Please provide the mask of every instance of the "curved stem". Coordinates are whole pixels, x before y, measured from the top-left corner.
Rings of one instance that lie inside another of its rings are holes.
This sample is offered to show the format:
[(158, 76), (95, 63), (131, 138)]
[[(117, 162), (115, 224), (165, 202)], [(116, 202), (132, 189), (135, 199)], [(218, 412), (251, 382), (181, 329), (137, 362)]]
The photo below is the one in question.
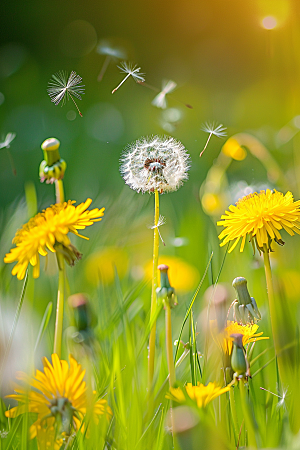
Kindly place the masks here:
[[(156, 290), (158, 286), (157, 277), (158, 256), (159, 252), (159, 237), (157, 224), (159, 219), (159, 194), (157, 190), (155, 190), (155, 203), (154, 226), (154, 232), (153, 255), (153, 260), (152, 283), (151, 303), (150, 318), (150, 324), (151, 320), (155, 314), (157, 306)], [(152, 387), (154, 372), (155, 342), (156, 332), (156, 322), (154, 322), (150, 332), (149, 344), (148, 365), (148, 392), (152, 391)]]
[(55, 329), (54, 344), (54, 348), (53, 352), (57, 354), (60, 359), (61, 357), (61, 351), (62, 337), (63, 323), (64, 301), (65, 276), (65, 269), (63, 256), (57, 252), (57, 258), (59, 270), (59, 277), (58, 292), (57, 301), (56, 316)]

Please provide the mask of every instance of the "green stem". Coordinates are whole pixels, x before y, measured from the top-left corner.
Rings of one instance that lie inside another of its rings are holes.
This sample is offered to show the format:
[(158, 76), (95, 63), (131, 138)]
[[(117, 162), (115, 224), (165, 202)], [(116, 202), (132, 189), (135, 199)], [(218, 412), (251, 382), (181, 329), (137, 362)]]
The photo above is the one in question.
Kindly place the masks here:
[(230, 406), (231, 412), (234, 428), (235, 443), (237, 444), (239, 432), (238, 420), (235, 401), (234, 395), (234, 391), (235, 391), (232, 387), (229, 391), (230, 401)]
[(172, 336), (171, 315), (171, 310), (170, 306), (167, 301), (166, 303), (165, 301), (165, 318), (166, 336), (166, 340), (167, 360), (169, 372), (169, 383), (170, 387), (173, 387), (175, 383), (176, 378), (175, 377), (175, 369), (173, 357), (173, 347)]
[[(159, 194), (157, 190), (155, 190), (155, 203), (154, 226), (154, 232), (153, 255), (153, 261), (152, 284), (151, 303), (150, 318), (150, 322), (155, 314), (157, 306), (156, 290), (158, 286), (157, 277), (158, 256), (159, 252), (159, 237), (157, 224), (159, 219)], [(154, 370), (155, 345), (156, 329), (156, 322), (154, 322), (150, 332), (149, 344), (148, 365), (148, 392), (150, 393), (152, 389)]]
[(63, 181), (61, 180), (55, 180), (55, 187), (56, 199), (56, 203), (63, 203), (64, 201), (64, 194)]
[(54, 344), (54, 348), (53, 352), (57, 354), (60, 359), (61, 357), (61, 349), (62, 337), (63, 323), (64, 301), (65, 277), (65, 269), (63, 256), (57, 252), (57, 258), (59, 270), (59, 279), (58, 290), (57, 303), (56, 316), (55, 329)]
[(280, 352), (280, 344), (278, 338), (278, 328), (276, 318), (277, 317), (274, 296), (274, 291), (272, 278), (272, 274), (270, 264), (269, 254), (266, 249), (263, 253), (264, 260), (265, 272), (267, 288), (268, 297), (271, 322), (272, 332), (274, 341), (275, 353), (277, 357)]
[(255, 425), (253, 416), (251, 411), (249, 402), (246, 396), (246, 393), (243, 379), (242, 378), (239, 382), (239, 388), (241, 400), (241, 404), (246, 427), (248, 432), (248, 443), (250, 448), (258, 448), (257, 445), (255, 433)]

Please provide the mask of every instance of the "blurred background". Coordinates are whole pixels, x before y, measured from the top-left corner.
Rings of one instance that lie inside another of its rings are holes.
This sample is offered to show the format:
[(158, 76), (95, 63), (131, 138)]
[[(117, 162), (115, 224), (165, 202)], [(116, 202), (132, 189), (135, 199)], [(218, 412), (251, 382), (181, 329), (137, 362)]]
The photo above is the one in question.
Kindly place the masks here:
[[(191, 155), (190, 179), (178, 191), (161, 197), (161, 213), (168, 223), (160, 229), (166, 244), (161, 246), (161, 254), (174, 259), (170, 270), (171, 283), (184, 295), (190, 296), (203, 274), (212, 249), (215, 257), (205, 287), (215, 281), (225, 252), (219, 249), (216, 222), (228, 205), (244, 195), (263, 188), (290, 190), (299, 199), (300, 61), (300, 4), (295, 0), (231, 0), (171, 1), (142, 3), (136, 0), (122, 1), (14, 1), (0, 3), (0, 134), (2, 142), (8, 132), (17, 133), (7, 154), (7, 148), (0, 149), (1, 259), (0, 264), (5, 287), (4, 297), (18, 299), (20, 283), (10, 276), (11, 265), (4, 267), (3, 258), (10, 248), (15, 231), (33, 214), (55, 202), (54, 186), (39, 183), (38, 168), (43, 157), (40, 146), (46, 138), (55, 137), (61, 141), (60, 154), (68, 162), (64, 181), (66, 198), (80, 202), (91, 196), (95, 207), (106, 207), (105, 220), (84, 233), (92, 239), (88, 242), (78, 239), (73, 241), (84, 254), (83, 260), (70, 273), (71, 292), (96, 289), (113, 282), (115, 265), (125, 286), (144, 279), (152, 251), (153, 197), (136, 193), (126, 186), (119, 172), (119, 158), (127, 144), (148, 134), (171, 135), (182, 142)], [(220, 276), (229, 285), (236, 276), (248, 277), (250, 294), (255, 296), (261, 310), (267, 295), (260, 290), (264, 275), (261, 262), (248, 247), (241, 256), (236, 250)], [(74, 69), (82, 78), (86, 93), (77, 102), (83, 116), (79, 116), (72, 100), (62, 107), (51, 102), (47, 89), (51, 76), (62, 70), (69, 73)], [(275, 254), (274, 265), (295, 302), (299, 293), (297, 266), (298, 239), (294, 238)], [(57, 273), (49, 258), (46, 271), (31, 289), (37, 311), (44, 312), (47, 302), (56, 298)], [(117, 66), (123, 60), (138, 64), (149, 86), (137, 84), (131, 77), (114, 93), (110, 93), (124, 78)], [(208, 136), (200, 127), (207, 120), (227, 127), (227, 138), (212, 137), (203, 156), (198, 158)], [(164, 80), (174, 80), (178, 86), (167, 99), (167, 108), (161, 109), (151, 104)], [(123, 56), (110, 61), (101, 81), (97, 80), (106, 59), (107, 47)], [(13, 158), (16, 176), (10, 165)]]

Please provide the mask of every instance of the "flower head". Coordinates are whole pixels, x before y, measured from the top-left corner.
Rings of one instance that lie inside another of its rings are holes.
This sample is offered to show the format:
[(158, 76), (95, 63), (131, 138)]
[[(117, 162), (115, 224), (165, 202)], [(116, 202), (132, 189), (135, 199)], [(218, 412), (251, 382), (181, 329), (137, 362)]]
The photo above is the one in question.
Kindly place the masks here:
[(149, 138), (143, 138), (129, 145), (125, 150), (121, 160), (122, 164), (120, 170), (125, 181), (130, 187), (138, 192), (153, 192), (157, 189), (160, 193), (167, 192), (176, 191), (188, 177), (189, 161), (189, 156), (183, 145), (178, 141), (171, 137), (160, 138), (159, 136), (154, 136)]
[(47, 91), (50, 97), (52, 102), (57, 106), (62, 100), (62, 106), (66, 103), (66, 99), (72, 98), (71, 99), (74, 103), (81, 117), (82, 115), (73, 97), (74, 96), (81, 100), (81, 95), (84, 94), (84, 85), (81, 85), (82, 77), (78, 76), (75, 71), (72, 71), (69, 77), (67, 77), (67, 73), (63, 71), (53, 74), (48, 86)]
[(195, 402), (198, 408), (202, 408), (207, 406), (207, 404), (222, 394), (230, 390), (230, 386), (228, 386), (221, 388), (217, 383), (213, 382), (208, 383), (206, 386), (198, 382), (197, 386), (193, 386), (192, 383), (188, 383), (185, 387), (185, 394), (181, 388), (170, 388), (170, 393), (165, 396), (179, 403), (186, 403), (186, 395)]
[(74, 254), (77, 250), (72, 245), (68, 236), (69, 231), (85, 239), (89, 239), (79, 234), (77, 230), (86, 229), (84, 228), (100, 220), (104, 214), (104, 208), (100, 209), (87, 210), (93, 200), (88, 199), (76, 207), (73, 205), (74, 201), (70, 201), (53, 205), (34, 217), (19, 230), (17, 232), (13, 240), (16, 245), (4, 258), (4, 262), (9, 263), (17, 261), (17, 263), (12, 270), (12, 274), (17, 276), (18, 279), (23, 279), (29, 263), (34, 267), (33, 274), (34, 278), (39, 278), (40, 266), (39, 255), (46, 256), (49, 249), (52, 253), (61, 250), (64, 256), (70, 264), (75, 261)]
[(118, 65), (118, 67), (121, 71), (121, 72), (126, 74), (125, 78), (121, 81), (121, 83), (111, 92), (114, 93), (131, 75), (135, 81), (138, 82), (143, 83), (145, 80), (144, 75), (143, 73), (139, 73), (141, 69), (141, 68), (136, 65), (134, 65), (130, 63), (125, 62), (121, 62), (119, 67)]
[(263, 332), (256, 333), (259, 327), (257, 324), (253, 324), (241, 325), (236, 322), (232, 321), (227, 321), (227, 325), (223, 332), (219, 333), (218, 339), (225, 354), (230, 355), (232, 352), (233, 342), (232, 335), (237, 334), (242, 335), (242, 342), (243, 346), (256, 341), (261, 340), (270, 339), (267, 337), (262, 337)]
[(43, 371), (36, 370), (35, 377), (30, 377), (22, 372), (18, 373), (17, 378), (23, 382), (26, 386), (19, 386), (16, 390), (16, 394), (6, 396), (18, 400), (19, 405), (5, 412), (6, 417), (14, 418), (25, 412), (37, 413), (37, 419), (30, 428), (30, 438), (33, 439), (36, 435), (41, 448), (47, 448), (41, 445), (46, 441), (46, 445), (50, 448), (60, 448), (61, 438), (64, 435), (69, 435), (74, 430), (82, 429), (81, 425), (88, 408), (91, 408), (95, 422), (97, 423), (99, 415), (106, 413), (111, 415), (111, 411), (105, 399), (96, 400), (96, 391), (93, 392), (93, 405), (88, 404), (87, 387), (84, 378), (85, 372), (72, 356), (69, 357), (70, 365), (64, 360), (60, 360), (57, 354), (52, 354), (52, 363), (45, 358), (43, 359), (44, 367)]
[(275, 190), (274, 191), (268, 190), (248, 195), (239, 200), (235, 206), (231, 205), (224, 215), (220, 216), (222, 220), (216, 224), (225, 228), (218, 237), (224, 241), (219, 245), (224, 247), (229, 241), (234, 241), (228, 252), (232, 252), (242, 237), (240, 252), (243, 251), (247, 235), (254, 248), (254, 242), (259, 251), (268, 252), (272, 251), (271, 246), (272, 240), (281, 245), (285, 244), (279, 231), (283, 229), (293, 237), (294, 233), (300, 234), (300, 201), (294, 202), (292, 193), (288, 191), (285, 195)]

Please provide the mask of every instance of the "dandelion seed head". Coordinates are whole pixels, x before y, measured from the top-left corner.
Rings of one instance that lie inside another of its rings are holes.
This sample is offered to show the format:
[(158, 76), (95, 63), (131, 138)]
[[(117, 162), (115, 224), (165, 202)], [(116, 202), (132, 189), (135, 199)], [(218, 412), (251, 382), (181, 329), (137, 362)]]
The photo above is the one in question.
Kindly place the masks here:
[(4, 138), (4, 135), (1, 139), (0, 144), (0, 149), (5, 148), (9, 148), (11, 143), (15, 138), (16, 137), (16, 133), (9, 132)]
[(213, 122), (214, 123), (205, 122), (205, 123), (201, 125), (201, 130), (208, 133), (220, 138), (222, 137), (226, 137), (227, 135), (226, 131), (227, 129), (225, 126), (224, 128), (222, 124), (218, 125)]
[(120, 170), (126, 184), (138, 192), (153, 192), (157, 190), (161, 193), (174, 191), (178, 189), (188, 177), (188, 172), (190, 165), (190, 158), (186, 150), (182, 144), (171, 137), (167, 137), (151, 136), (153, 137), (142, 138), (129, 145), (125, 149), (121, 159), (121, 165)]

